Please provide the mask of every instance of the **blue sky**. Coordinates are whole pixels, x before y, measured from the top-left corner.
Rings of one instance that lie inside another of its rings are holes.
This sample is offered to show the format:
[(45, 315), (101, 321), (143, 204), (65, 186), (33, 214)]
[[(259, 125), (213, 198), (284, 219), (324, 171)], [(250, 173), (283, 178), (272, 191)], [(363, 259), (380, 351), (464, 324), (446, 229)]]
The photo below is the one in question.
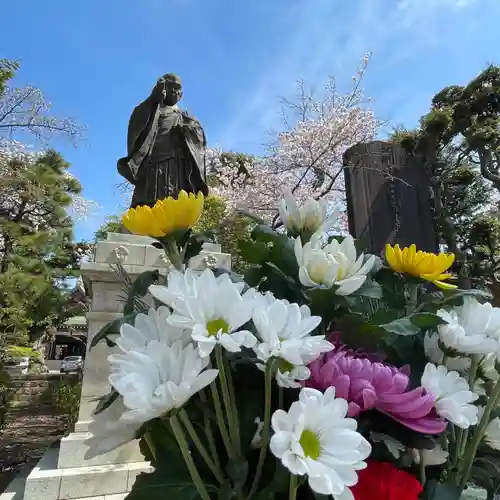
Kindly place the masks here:
[(166, 72), (175, 72), (181, 76), (184, 86), (183, 106), (195, 114), (204, 125), (210, 145), (257, 154), (268, 137), (265, 131), (279, 127), (279, 97), (292, 94), (297, 79), (304, 78), (308, 84), (320, 88), (329, 75), (335, 75), (341, 87), (348, 85), (361, 57), (369, 50), (373, 53), (364, 86), (368, 95), (373, 98), (377, 116), (393, 124), (416, 125), (418, 119), (429, 107), (430, 98), (445, 85), (466, 83), (491, 62), (500, 63), (500, 2), (495, 0), (237, 0), (87, 0), (78, 2), (65, 0), (15, 0), (2, 5), (1, 56), (20, 60), (22, 64), (16, 83), (32, 83), (41, 88), (52, 103), (55, 114), (74, 117), (88, 128), (84, 142), (76, 149), (63, 142), (52, 143), (72, 165), (72, 172), (82, 181), (85, 196), (97, 201), (102, 208), (78, 226), (77, 237), (90, 238), (107, 214), (116, 213), (122, 201), (117, 190), (116, 160), (125, 153), (126, 132), (129, 115), (135, 105), (147, 96), (157, 77)]

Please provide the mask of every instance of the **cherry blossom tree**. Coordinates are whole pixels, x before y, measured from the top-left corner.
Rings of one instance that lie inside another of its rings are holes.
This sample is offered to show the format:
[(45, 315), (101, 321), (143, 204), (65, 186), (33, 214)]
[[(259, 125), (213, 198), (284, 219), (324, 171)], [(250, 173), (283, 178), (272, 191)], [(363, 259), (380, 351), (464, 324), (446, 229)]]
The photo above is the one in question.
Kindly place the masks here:
[[(348, 92), (340, 92), (334, 77), (330, 77), (322, 93), (318, 95), (308, 89), (304, 81), (297, 82), (296, 95), (290, 99), (281, 99), (282, 130), (271, 132), (271, 138), (262, 156), (256, 156), (225, 151), (218, 147), (208, 147), (205, 160), (208, 180), (212, 193), (224, 199), (230, 212), (237, 209), (255, 213), (264, 219), (273, 220), (277, 213), (277, 204), (286, 189), (290, 189), (300, 204), (309, 198), (325, 198), (331, 204), (332, 210), (345, 207), (344, 171), (343, 156), (346, 149), (358, 143), (372, 140), (381, 125), (380, 121), (375, 118), (370, 99), (365, 96), (362, 86), (363, 79), (370, 60), (370, 53), (363, 57), (352, 79), (352, 84)], [(132, 186), (126, 182), (120, 184), (120, 190), (126, 202), (130, 199)], [(341, 210), (338, 229), (345, 229), (347, 224), (345, 210)]]
[(47, 101), (42, 91), (33, 85), (26, 85), (19, 87), (8, 85), (19, 68), (19, 63), (4, 59), (0, 59), (0, 137), (14, 139), (21, 133), (29, 133), (42, 142), (46, 142), (55, 135), (61, 135), (68, 138), (74, 143), (81, 137), (84, 129), (71, 118), (65, 117), (56, 117), (51, 114), (51, 103)]
[(363, 59), (353, 78), (352, 88), (346, 93), (339, 92), (334, 77), (330, 78), (321, 96), (317, 97), (308, 89), (303, 81), (297, 82), (297, 92), (294, 99), (282, 99), (282, 113), (284, 130), (273, 133), (272, 139), (266, 148), (266, 154), (259, 158), (250, 157), (243, 168), (234, 169), (230, 162), (224, 162), (224, 153), (217, 149), (209, 150), (207, 157), (208, 171), (215, 175), (213, 191), (225, 198), (230, 206), (243, 208), (254, 211), (266, 218), (275, 216), (277, 203), (286, 188), (290, 188), (299, 202), (311, 197), (317, 199), (325, 197), (333, 205), (344, 202), (343, 170), (343, 152), (356, 143), (372, 140), (381, 124), (375, 117), (369, 101), (365, 96), (361, 84), (370, 59), (369, 53)]

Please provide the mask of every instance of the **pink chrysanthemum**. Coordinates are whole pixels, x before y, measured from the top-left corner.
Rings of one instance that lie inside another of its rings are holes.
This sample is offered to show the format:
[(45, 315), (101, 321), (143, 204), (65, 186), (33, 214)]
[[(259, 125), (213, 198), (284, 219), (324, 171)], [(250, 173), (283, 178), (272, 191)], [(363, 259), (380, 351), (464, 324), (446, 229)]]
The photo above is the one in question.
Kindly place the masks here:
[(434, 408), (435, 398), (421, 387), (409, 391), (409, 368), (397, 368), (378, 361), (373, 361), (365, 354), (349, 350), (337, 343), (336, 349), (318, 358), (309, 365), (311, 375), (305, 385), (323, 391), (331, 386), (335, 386), (337, 396), (346, 399), (349, 404), (349, 416), (357, 416), (360, 412), (373, 409), (383, 412), (406, 427), (425, 434), (437, 434), (443, 432), (446, 425), (444, 420), (438, 416)]

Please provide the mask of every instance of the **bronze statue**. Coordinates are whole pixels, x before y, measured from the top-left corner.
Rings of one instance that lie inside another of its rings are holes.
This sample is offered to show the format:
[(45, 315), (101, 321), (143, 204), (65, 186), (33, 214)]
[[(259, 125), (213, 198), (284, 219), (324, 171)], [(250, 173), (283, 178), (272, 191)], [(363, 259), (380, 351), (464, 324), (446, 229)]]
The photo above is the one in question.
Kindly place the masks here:
[(166, 74), (158, 80), (150, 96), (133, 110), (129, 123), (127, 142), (127, 156), (118, 160), (118, 172), (134, 186), (131, 208), (141, 205), (153, 205), (158, 200), (171, 196), (176, 197), (181, 190), (196, 193), (200, 191), (207, 195), (208, 191), (205, 175), (205, 160), (206, 138), (200, 123), (193, 117), (178, 108), (177, 103), (182, 97), (181, 80), (175, 74)]

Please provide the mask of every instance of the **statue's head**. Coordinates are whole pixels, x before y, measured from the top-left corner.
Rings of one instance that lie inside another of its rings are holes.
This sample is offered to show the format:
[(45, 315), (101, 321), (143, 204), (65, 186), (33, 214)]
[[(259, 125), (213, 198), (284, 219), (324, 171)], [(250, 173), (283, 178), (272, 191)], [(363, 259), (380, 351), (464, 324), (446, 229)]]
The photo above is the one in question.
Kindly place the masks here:
[(181, 81), (179, 77), (172, 73), (167, 73), (158, 79), (157, 84), (157, 88), (162, 96), (164, 105), (165, 104), (168, 106), (172, 106), (176, 104), (182, 97), (182, 86)]

